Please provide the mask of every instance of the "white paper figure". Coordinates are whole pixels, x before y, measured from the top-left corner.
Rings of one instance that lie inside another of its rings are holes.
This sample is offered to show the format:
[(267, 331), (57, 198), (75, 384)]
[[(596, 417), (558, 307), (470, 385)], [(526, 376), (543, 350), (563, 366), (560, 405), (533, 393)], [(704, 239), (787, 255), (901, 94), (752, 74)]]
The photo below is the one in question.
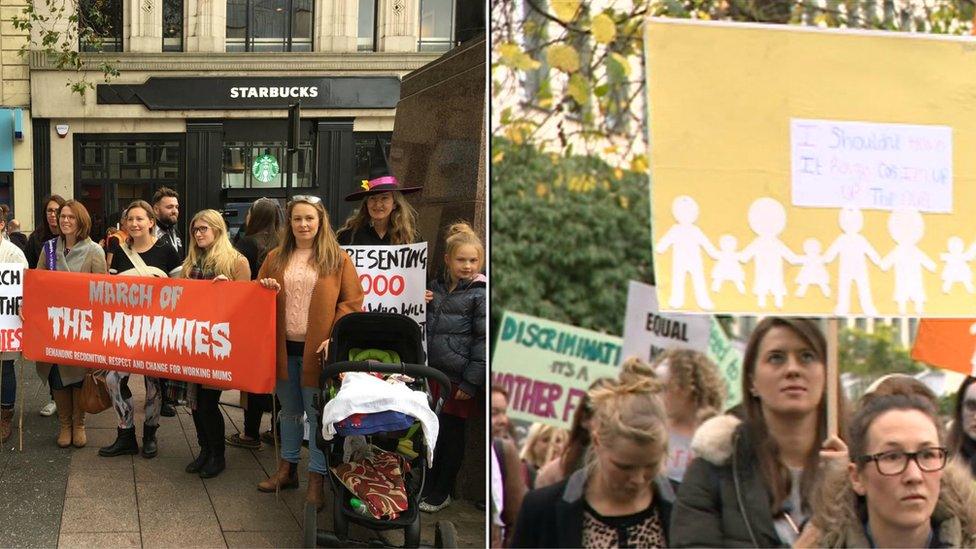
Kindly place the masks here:
[(941, 253), (940, 258), (944, 263), (941, 278), (943, 282), (941, 290), (945, 293), (949, 293), (955, 283), (962, 283), (969, 294), (975, 293), (972, 278), (972, 271), (968, 263), (975, 257), (970, 253), (964, 252), (964, 242), (960, 237), (954, 236), (947, 239), (947, 252)]
[(917, 245), (924, 233), (924, 220), (917, 210), (896, 210), (890, 214), (888, 222), (889, 233), (897, 245), (882, 261), (880, 266), (884, 271), (894, 266), (895, 276), (895, 284), (894, 299), (901, 315), (906, 313), (908, 301), (912, 301), (917, 315), (922, 313), (926, 299), (922, 268), (935, 272), (936, 264)]
[(719, 249), (717, 253), (717, 261), (711, 272), (712, 282), (711, 290), (715, 293), (719, 292), (725, 282), (733, 282), (740, 293), (745, 295), (745, 273), (740, 262), (740, 256), (737, 252), (737, 239), (732, 235), (727, 234), (720, 237), (719, 242)]
[(820, 242), (814, 238), (807, 238), (803, 244), (804, 255), (800, 257), (801, 270), (795, 281), (798, 286), (795, 296), (804, 297), (809, 285), (817, 285), (825, 297), (830, 297), (829, 274), (825, 265)]
[(699, 214), (699, 206), (691, 196), (682, 195), (674, 199), (672, 206), (672, 213), (677, 223), (671, 226), (657, 244), (657, 253), (663, 254), (673, 246), (672, 262), (671, 295), (668, 303), (671, 308), (681, 308), (684, 304), (684, 288), (686, 275), (691, 277), (698, 307), (704, 310), (712, 310), (714, 306), (708, 293), (701, 253), (702, 248), (713, 258), (717, 258), (717, 251), (702, 231), (694, 224)]
[(847, 315), (850, 310), (850, 285), (856, 283), (861, 308), (864, 315), (877, 316), (878, 312), (873, 303), (867, 266), (865, 258), (870, 259), (875, 265), (879, 265), (881, 260), (877, 252), (860, 232), (863, 226), (863, 217), (861, 211), (855, 208), (843, 208), (839, 215), (839, 224), (843, 232), (828, 248), (824, 256), (824, 263), (831, 263), (835, 258), (839, 259), (838, 290), (838, 302), (834, 313), (838, 315)]
[(757, 236), (742, 252), (741, 257), (742, 262), (754, 261), (754, 274), (753, 293), (757, 296), (760, 309), (766, 307), (766, 296), (772, 294), (776, 308), (783, 308), (783, 299), (787, 292), (784, 280), (784, 260), (797, 265), (800, 259), (777, 237), (786, 226), (786, 213), (782, 205), (773, 198), (763, 197), (753, 202), (748, 213), (748, 223)]

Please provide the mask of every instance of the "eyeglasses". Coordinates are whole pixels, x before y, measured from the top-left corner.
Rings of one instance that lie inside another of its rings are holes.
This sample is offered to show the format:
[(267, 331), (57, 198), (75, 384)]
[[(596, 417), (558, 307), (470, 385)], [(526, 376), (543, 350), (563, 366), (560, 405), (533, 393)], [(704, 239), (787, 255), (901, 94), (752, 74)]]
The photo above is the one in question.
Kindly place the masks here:
[(321, 203), (321, 198), (317, 196), (311, 195), (297, 195), (292, 197), (288, 204), (290, 205), (296, 202), (306, 202), (312, 204), (317, 204)]
[(945, 447), (932, 447), (913, 452), (892, 451), (869, 455), (861, 456), (855, 460), (862, 464), (874, 461), (879, 474), (886, 476), (894, 476), (902, 474), (906, 469), (910, 460), (914, 460), (919, 469), (924, 472), (934, 472), (944, 469), (949, 454)]
[(198, 226), (191, 229), (191, 234), (195, 234), (194, 235), (198, 233), (202, 234), (207, 232), (210, 228), (210, 227), (206, 225), (201, 225), (203, 226)]
[(50, 208), (45, 210), (45, 212), (48, 214), (56, 214), (59, 212), (59, 208)]

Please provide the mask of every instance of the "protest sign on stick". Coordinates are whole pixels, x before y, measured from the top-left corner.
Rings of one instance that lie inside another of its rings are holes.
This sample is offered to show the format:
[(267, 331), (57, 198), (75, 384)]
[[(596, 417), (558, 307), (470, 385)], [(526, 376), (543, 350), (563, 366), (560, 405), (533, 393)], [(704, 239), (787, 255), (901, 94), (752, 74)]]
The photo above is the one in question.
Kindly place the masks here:
[(22, 326), (20, 315), (23, 291), (23, 278), (25, 270), (22, 265), (14, 263), (0, 264), (0, 352), (15, 352), (21, 350)]
[(969, 376), (976, 375), (976, 318), (968, 319), (922, 319), (919, 325), (911, 355), (913, 359), (938, 367), (958, 372)]
[(252, 282), (212, 281), (112, 276), (39, 270), (28, 270), (25, 277), (23, 306), (25, 322), (23, 345), (25, 356), (31, 360), (91, 368), (114, 370), (199, 383), (224, 389), (239, 389), (257, 393), (269, 393), (274, 389), (276, 369), (275, 293)]
[(503, 316), (492, 359), (491, 385), (505, 388), (509, 395), (509, 417), (515, 420), (545, 423), (568, 429), (575, 411), (580, 405), (591, 383), (602, 377), (616, 378), (618, 371), (617, 366), (621, 353), (621, 338), (529, 316), (506, 311)]
[[(343, 248), (349, 255), (357, 271), (364, 293), (363, 312), (384, 312), (400, 314), (410, 317), (420, 325), (424, 334), (426, 322), (426, 302), (424, 297), (426, 288), (426, 276), (428, 263), (426, 242), (397, 246), (344, 246)], [(426, 350), (426, 339), (424, 345)]]

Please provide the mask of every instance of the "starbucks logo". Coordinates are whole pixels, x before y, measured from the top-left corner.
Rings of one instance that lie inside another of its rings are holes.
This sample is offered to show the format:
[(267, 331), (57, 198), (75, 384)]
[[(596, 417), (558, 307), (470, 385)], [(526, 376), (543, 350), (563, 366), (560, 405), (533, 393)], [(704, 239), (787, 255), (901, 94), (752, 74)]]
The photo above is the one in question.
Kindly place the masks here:
[(254, 178), (263, 183), (268, 183), (277, 177), (280, 171), (278, 162), (275, 157), (269, 154), (264, 154), (255, 158), (252, 167), (252, 174)]

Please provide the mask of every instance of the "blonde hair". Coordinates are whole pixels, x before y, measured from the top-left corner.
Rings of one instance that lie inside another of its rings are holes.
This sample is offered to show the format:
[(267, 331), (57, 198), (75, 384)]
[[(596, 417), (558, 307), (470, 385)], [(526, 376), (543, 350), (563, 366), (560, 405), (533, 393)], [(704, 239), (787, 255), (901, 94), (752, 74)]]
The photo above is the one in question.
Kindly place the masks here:
[(292, 254), (297, 248), (297, 242), (291, 227), (291, 217), (294, 207), (299, 204), (309, 205), (316, 210), (319, 220), (319, 228), (313, 242), (310, 264), (316, 268), (320, 277), (338, 271), (342, 263), (343, 252), (331, 227), (327, 212), (320, 201), (315, 203), (302, 199), (296, 198), (288, 203), (286, 210), (286, 222), (282, 228), (282, 233), (279, 240), (281, 244), (275, 249), (278, 253), (270, 258), (269, 273), (282, 273), (287, 266)]
[[(552, 425), (536, 422), (531, 425), (520, 453), (520, 459), (539, 469), (540, 468), (557, 456), (554, 449), (556, 442), (561, 439), (564, 445), (568, 437), (568, 433), (565, 429), (561, 429)], [(547, 437), (550, 439), (550, 445), (545, 455), (538, 459), (533, 451), (533, 447), (537, 441)]]
[(726, 392), (725, 383), (719, 373), (717, 366), (704, 354), (698, 351), (683, 349), (670, 349), (659, 355), (654, 366), (664, 365), (668, 368), (669, 376), (669, 383), (673, 383), (679, 388), (688, 389), (690, 396), (694, 403), (700, 420), (722, 413)]
[[(449, 260), (457, 251), (460, 247), (468, 245), (473, 246), (477, 250), (479, 261), (479, 268), (483, 268), (485, 261), (485, 249), (480, 239), (469, 224), (463, 221), (458, 221), (449, 226), (446, 232), (446, 256)], [(450, 286), (454, 285), (458, 282), (455, 278), (448, 267), (445, 271), (445, 277)]]
[[(241, 255), (232, 245), (227, 234), (227, 227), (222, 215), (214, 209), (205, 209), (194, 215), (190, 224), (191, 236), (187, 258), (182, 265), (181, 276), (186, 278), (193, 266), (202, 260), (202, 270), (211, 271), (218, 275), (223, 275), (230, 279), (234, 278), (237, 260)], [(194, 226), (199, 220), (209, 226), (214, 233), (214, 241), (208, 249), (201, 249), (196, 243), (192, 230)]]
[[(591, 432), (604, 446), (622, 437), (642, 446), (648, 446), (657, 456), (656, 463), (659, 469), (665, 463), (668, 449), (667, 415), (659, 395), (662, 390), (662, 383), (655, 378), (649, 364), (639, 360), (627, 360), (622, 365), (617, 383), (599, 385), (589, 391), (588, 395), (593, 411), (591, 422)], [(588, 460), (592, 466), (596, 464), (591, 450)]]
[[(390, 216), (388, 233), (390, 237), (390, 245), (398, 245), (413, 244), (416, 238), (417, 212), (407, 200), (401, 191), (386, 191), (392, 194), (394, 205), (393, 210)], [(346, 230), (355, 232), (369, 225), (370, 219), (367, 203), (369, 195), (362, 200), (360, 208), (353, 212), (339, 231)]]

